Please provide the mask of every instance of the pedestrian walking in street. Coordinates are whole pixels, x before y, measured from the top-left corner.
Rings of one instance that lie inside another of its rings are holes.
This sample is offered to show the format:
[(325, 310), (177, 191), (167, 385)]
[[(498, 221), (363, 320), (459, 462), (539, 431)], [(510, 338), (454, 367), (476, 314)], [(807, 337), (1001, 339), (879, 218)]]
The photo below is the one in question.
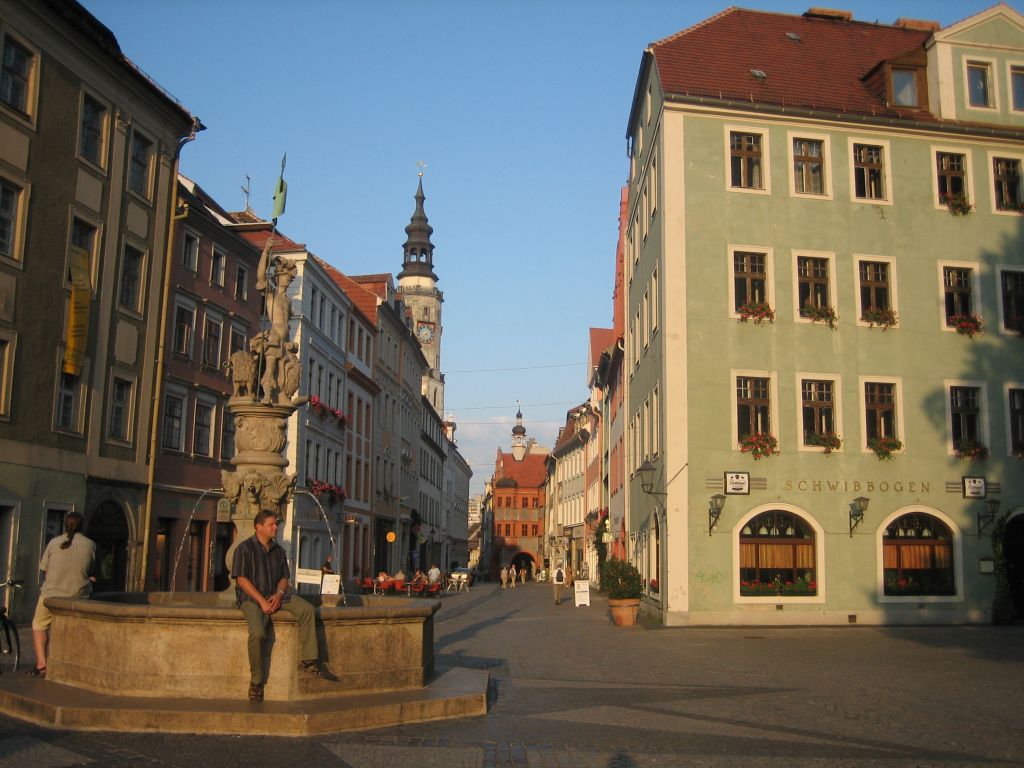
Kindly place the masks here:
[(509, 569), (510, 584), (512, 589), (516, 588), (517, 573), (517, 569), (513, 562)]
[(519, 572), (521, 584), (525, 585), (526, 580), (527, 576), (527, 568), (524, 566)]
[(48, 543), (39, 564), (39, 570), (44, 572), (45, 580), (40, 589), (40, 595), (32, 622), (33, 638), (36, 656), (36, 664), (28, 673), (36, 677), (45, 677), (49, 628), (52, 622), (51, 614), (44, 604), (46, 597), (75, 597), (86, 598), (91, 594), (95, 561), (95, 543), (81, 533), (85, 518), (78, 512), (69, 512), (64, 519), (64, 534), (53, 539)]
[(297, 619), (302, 672), (315, 677), (322, 677), (315, 626), (315, 613), (312, 605), (297, 595), (289, 593), (289, 580), (290, 570), (284, 550), (275, 541), (279, 521), (275, 512), (264, 509), (258, 512), (254, 520), (255, 533), (239, 545), (234, 554), (232, 572), (236, 579), (236, 600), (248, 623), (248, 657), (251, 675), (248, 696), (250, 701), (259, 702), (263, 700), (266, 671), (264, 667), (264, 649), (271, 617), (281, 609), (289, 612)]
[(552, 577), (552, 582), (554, 601), (556, 605), (560, 604), (562, 589), (565, 583), (565, 570), (562, 563), (558, 563), (555, 567)]
[(504, 590), (507, 588), (509, 573), (507, 566), (502, 566), (500, 573), (501, 589)]

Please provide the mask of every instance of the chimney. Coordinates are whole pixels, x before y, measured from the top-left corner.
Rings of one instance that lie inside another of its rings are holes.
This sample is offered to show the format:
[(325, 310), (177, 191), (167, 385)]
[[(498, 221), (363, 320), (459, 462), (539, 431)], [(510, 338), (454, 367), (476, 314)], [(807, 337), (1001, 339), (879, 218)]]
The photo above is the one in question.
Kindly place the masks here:
[(842, 21), (849, 22), (853, 20), (853, 13), (849, 11), (825, 8), (817, 7), (812, 7), (802, 15), (806, 18), (814, 18), (835, 21)]
[(929, 32), (935, 32), (941, 30), (941, 25), (936, 21), (913, 19), (902, 17), (895, 21), (894, 26), (910, 30)]

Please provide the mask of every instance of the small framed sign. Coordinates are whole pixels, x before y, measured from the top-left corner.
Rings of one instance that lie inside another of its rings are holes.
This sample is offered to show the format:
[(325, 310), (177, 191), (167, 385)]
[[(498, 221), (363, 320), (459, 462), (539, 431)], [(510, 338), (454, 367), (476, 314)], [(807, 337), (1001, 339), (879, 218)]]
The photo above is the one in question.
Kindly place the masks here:
[(216, 510), (216, 518), (218, 523), (231, 522), (231, 504), (229, 500), (225, 498), (218, 499)]
[(986, 498), (987, 492), (986, 481), (984, 477), (978, 477), (964, 476), (962, 479), (962, 492), (963, 498), (978, 498), (982, 499)]
[(750, 491), (750, 477), (748, 472), (724, 472), (724, 484), (725, 494), (730, 495), (749, 495)]
[(336, 595), (340, 593), (340, 582), (341, 578), (340, 574), (322, 574), (321, 590), (321, 594), (332, 595)]

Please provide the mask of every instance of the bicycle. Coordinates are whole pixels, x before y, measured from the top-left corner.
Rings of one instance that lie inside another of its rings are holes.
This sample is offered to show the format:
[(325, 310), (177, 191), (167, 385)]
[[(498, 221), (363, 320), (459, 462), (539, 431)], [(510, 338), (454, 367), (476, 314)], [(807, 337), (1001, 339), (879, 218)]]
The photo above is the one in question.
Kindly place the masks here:
[[(16, 672), (20, 661), (20, 639), (17, 627), (8, 615), (6, 606), (0, 605), (0, 675), (4, 672)], [(0, 584), (0, 588), (15, 589), (21, 589), (24, 582), (23, 580), (9, 580)]]

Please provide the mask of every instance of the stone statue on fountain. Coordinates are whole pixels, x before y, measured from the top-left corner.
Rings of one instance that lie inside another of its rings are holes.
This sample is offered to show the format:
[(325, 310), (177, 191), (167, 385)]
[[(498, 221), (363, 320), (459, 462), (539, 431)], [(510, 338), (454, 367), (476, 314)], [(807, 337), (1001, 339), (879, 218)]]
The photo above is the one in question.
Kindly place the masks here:
[[(270, 325), (252, 338), (249, 350), (235, 351), (227, 365), (231, 376), (233, 393), (228, 405), (234, 417), (236, 455), (231, 459), (235, 471), (222, 471), (223, 488), (234, 509), (232, 519), (237, 529), (235, 544), (252, 535), (254, 518), (261, 509), (273, 510), (282, 518), (284, 508), (292, 494), (297, 478), (284, 472), (288, 463), (282, 454), (286, 441), (287, 418), (299, 407), (307, 402), (309, 398), (297, 394), (301, 373), (297, 344), (290, 339), (291, 301), (286, 292), (298, 273), (295, 261), (273, 254), (273, 237), (267, 239), (257, 270), (256, 289), (262, 293)], [(227, 562), (230, 569), (235, 543), (227, 552)], [(228, 590), (233, 594), (233, 583)]]

